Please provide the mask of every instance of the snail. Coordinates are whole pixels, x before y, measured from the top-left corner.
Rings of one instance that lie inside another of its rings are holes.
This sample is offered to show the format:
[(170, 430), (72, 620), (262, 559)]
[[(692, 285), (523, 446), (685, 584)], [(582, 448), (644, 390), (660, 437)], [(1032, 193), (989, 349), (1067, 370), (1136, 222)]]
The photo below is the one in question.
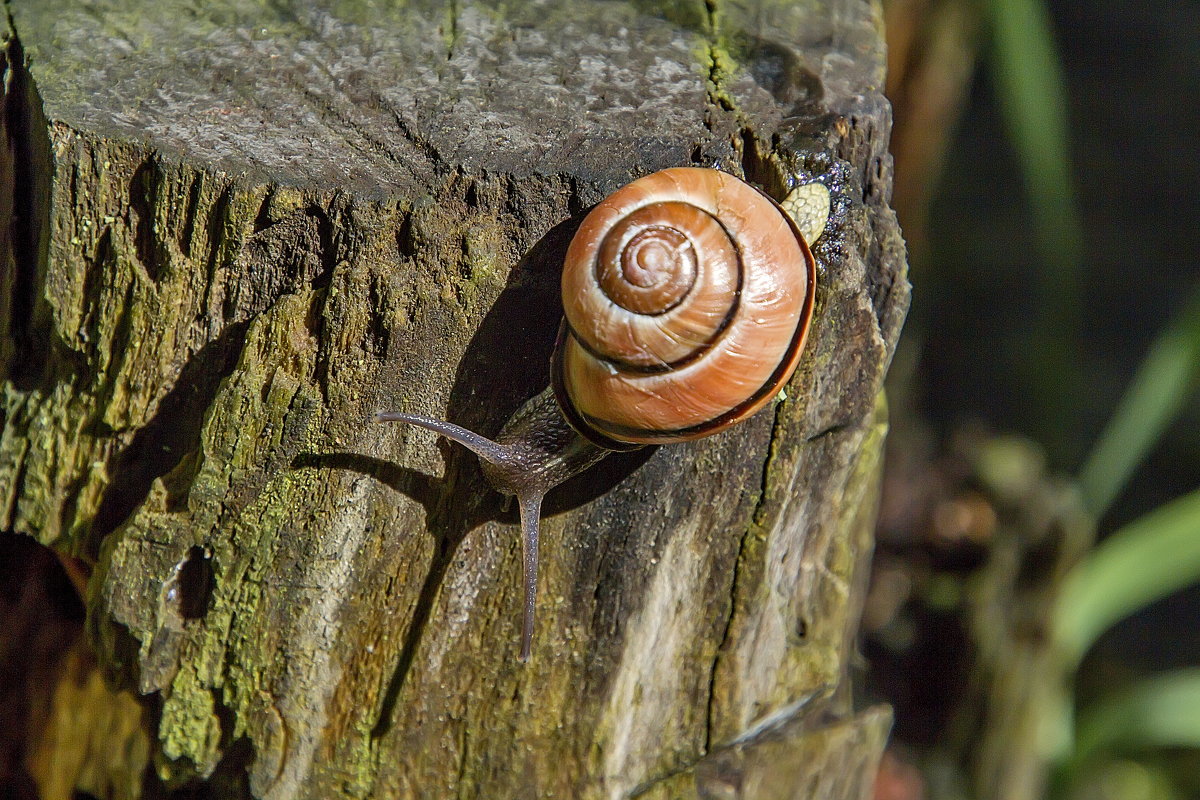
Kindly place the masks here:
[[(633, 181), (599, 203), (585, 218), (568, 247), (562, 272), (563, 319), (552, 359), (552, 385), (518, 409), (494, 441), (449, 422), (398, 412), (376, 413), (375, 422), (402, 422), (424, 427), (461, 444), (479, 455), (485, 476), (497, 490), (517, 497), (522, 525), (524, 600), (520, 661), (529, 659), (534, 625), (540, 508), (546, 492), (613, 452), (704, 437), (720, 431), (752, 415), (774, 397), (796, 368), (811, 320), (815, 285), (815, 263), (804, 232), (778, 203), (740, 179), (710, 168), (670, 168)], [(819, 235), (828, 214), (828, 191), (818, 183), (784, 201), (792, 207), (817, 209), (802, 221), (810, 239)]]

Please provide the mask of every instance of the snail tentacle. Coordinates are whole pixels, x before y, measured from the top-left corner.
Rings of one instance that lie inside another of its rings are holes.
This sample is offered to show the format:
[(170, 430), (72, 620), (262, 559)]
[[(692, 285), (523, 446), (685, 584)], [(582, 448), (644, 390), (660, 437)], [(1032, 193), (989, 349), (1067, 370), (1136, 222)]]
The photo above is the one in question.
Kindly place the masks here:
[(530, 657), (536, 601), (541, 504), (549, 490), (601, 460), (609, 451), (580, 436), (561, 415), (552, 392), (548, 389), (526, 403), (508, 422), (496, 441), (449, 422), (401, 412), (382, 412), (374, 415), (375, 422), (403, 422), (431, 430), (468, 448), (480, 458), (485, 477), (498, 491), (517, 497), (522, 527), (523, 573), (524, 599), (520, 660), (525, 663)]
[(522, 524), (524, 599), (522, 634), (519, 661), (526, 662), (530, 659), (536, 604), (540, 511), (544, 493), (532, 492), (523, 496), (518, 494), (518, 502)]
[(375, 422), (403, 422), (431, 430), (466, 447), (483, 459), (491, 461), (503, 461), (506, 457), (505, 449), (497, 443), (463, 427), (441, 420), (399, 412), (378, 412), (373, 418)]

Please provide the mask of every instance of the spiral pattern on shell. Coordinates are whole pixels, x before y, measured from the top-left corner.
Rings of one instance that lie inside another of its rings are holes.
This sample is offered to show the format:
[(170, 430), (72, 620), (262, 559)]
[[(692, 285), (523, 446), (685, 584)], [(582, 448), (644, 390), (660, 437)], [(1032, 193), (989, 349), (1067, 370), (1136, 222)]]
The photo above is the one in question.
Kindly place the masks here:
[(672, 168), (641, 178), (610, 195), (589, 213), (569, 246), (562, 278), (565, 319), (554, 361), (555, 391), (569, 421), (587, 437), (638, 444), (663, 443), (708, 435), (745, 418), (766, 404), (795, 370), (811, 316), (816, 268), (809, 248), (789, 217), (767, 196), (731, 175), (704, 168)]

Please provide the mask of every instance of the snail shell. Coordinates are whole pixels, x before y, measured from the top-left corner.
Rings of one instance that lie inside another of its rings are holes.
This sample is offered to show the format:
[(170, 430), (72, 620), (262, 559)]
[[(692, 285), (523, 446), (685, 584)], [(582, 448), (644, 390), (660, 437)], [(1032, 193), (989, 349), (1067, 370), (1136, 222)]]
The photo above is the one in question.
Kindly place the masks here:
[(553, 364), (555, 394), (567, 418), (582, 435), (609, 449), (698, 438), (721, 430), (761, 409), (790, 377), (800, 357), (812, 313), (816, 266), (807, 244), (789, 215), (765, 194), (729, 174), (702, 168), (671, 168), (637, 180), (604, 199), (585, 219), (568, 248), (562, 279), (565, 318)]

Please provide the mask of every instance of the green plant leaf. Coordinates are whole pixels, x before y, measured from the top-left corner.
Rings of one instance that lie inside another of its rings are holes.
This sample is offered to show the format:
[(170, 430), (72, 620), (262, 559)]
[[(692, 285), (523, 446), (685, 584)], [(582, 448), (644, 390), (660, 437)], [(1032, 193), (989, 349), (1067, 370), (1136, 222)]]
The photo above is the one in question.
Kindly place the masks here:
[(1104, 513), (1125, 485), (1130, 476), (1194, 392), (1200, 380), (1200, 285), (1184, 309), (1158, 337), (1143, 360), (1112, 417), (1096, 442), (1081, 471), (1079, 480), (1086, 508), (1097, 518)]
[(1081, 307), (1079, 271), (1082, 251), (1082, 228), (1076, 204), (1069, 151), (1069, 127), (1066, 115), (1067, 91), (1047, 9), (1040, 0), (989, 0), (987, 4), (993, 44), (989, 64), (1010, 138), (1015, 146), (1032, 209), (1037, 245), (1043, 262), (1047, 265), (1036, 303), (1044, 309), (1040, 322), (1045, 328), (1051, 302), (1062, 333), (1077, 334)]
[(1070, 672), (1100, 634), (1116, 622), (1143, 607), (1200, 579), (1200, 489), (1160, 507), (1123, 528), (1104, 540), (1066, 575), (1055, 609), (1053, 634)]
[(1061, 785), (1065, 788), (1050, 796), (1075, 800), (1183, 800), (1170, 773), (1158, 764), (1120, 758), (1112, 760), (1103, 759), (1072, 765), (1076, 772), (1062, 775), (1068, 782)]
[(1080, 715), (1075, 762), (1079, 764), (1101, 751), (1125, 751), (1156, 747), (1200, 747), (1200, 667), (1166, 673), (1147, 678), (1119, 695), (1094, 703)]

